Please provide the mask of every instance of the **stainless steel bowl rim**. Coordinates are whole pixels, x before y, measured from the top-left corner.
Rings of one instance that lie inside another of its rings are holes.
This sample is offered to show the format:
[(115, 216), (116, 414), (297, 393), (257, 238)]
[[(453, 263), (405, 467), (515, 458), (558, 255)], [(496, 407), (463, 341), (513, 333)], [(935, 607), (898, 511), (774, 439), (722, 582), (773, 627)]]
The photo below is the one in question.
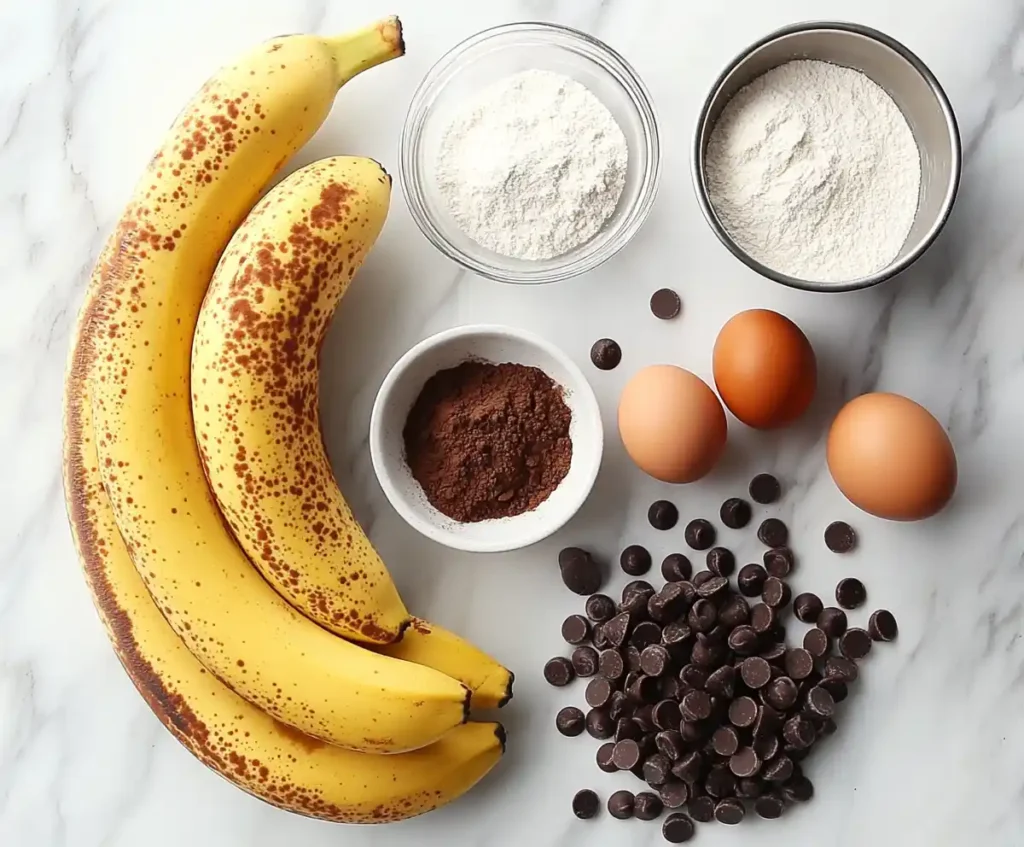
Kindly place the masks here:
[[(697, 198), (706, 219), (719, 239), (732, 254), (758, 273), (776, 282), (798, 289), (812, 291), (841, 292), (865, 289), (889, 280), (910, 267), (930, 247), (950, 216), (959, 188), (963, 164), (962, 144), (958, 124), (950, 102), (940, 83), (924, 62), (905, 45), (885, 33), (864, 25), (841, 21), (804, 21), (777, 29), (740, 51), (728, 64), (715, 80), (699, 112), (692, 145), (691, 168)], [(829, 30), (852, 33), (872, 39), (891, 49), (903, 58), (920, 74), (937, 99), (949, 129), (952, 148), (952, 173), (940, 215), (914, 250), (874, 274), (841, 283), (809, 281), (778, 272), (762, 264), (737, 245), (721, 223), (708, 195), (701, 138), (711, 109), (722, 86), (732, 72), (757, 50), (780, 38), (804, 32)]]

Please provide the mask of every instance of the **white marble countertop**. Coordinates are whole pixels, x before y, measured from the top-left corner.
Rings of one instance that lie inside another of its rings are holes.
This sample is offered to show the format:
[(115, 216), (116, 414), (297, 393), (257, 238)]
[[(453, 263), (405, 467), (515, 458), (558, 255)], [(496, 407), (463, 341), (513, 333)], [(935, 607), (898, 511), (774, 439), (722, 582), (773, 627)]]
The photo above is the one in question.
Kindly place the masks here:
[[(828, 593), (838, 577), (856, 572), (867, 582), (872, 604), (896, 611), (901, 641), (876, 650), (836, 735), (809, 763), (816, 799), (780, 821), (702, 827), (698, 843), (781, 847), (792, 844), (1017, 847), (1024, 834), (1024, 413), (1024, 235), (1024, 7), (1009, 0), (910, 0), (733, 0), (715, 3), (507, 0), (495, 2), (271, 0), (39, 0), (0, 8), (0, 235), (0, 393), (0, 843), (6, 847), (261, 847), (265, 845), (613, 845), (662, 843), (658, 825), (609, 819), (578, 823), (568, 808), (575, 790), (589, 785), (605, 796), (633, 780), (598, 772), (591, 738), (563, 739), (552, 727), (557, 707), (582, 700), (582, 686), (555, 691), (540, 676), (544, 661), (562, 649), (558, 624), (582, 604), (559, 584), (554, 553), (566, 543), (586, 543), (610, 557), (634, 541), (649, 545), (657, 558), (682, 544), (682, 530), (657, 535), (643, 517), (651, 500), (668, 495), (686, 516), (714, 515), (723, 497), (742, 491), (752, 472), (771, 469), (785, 480), (788, 493), (778, 513), (789, 522), (801, 560), (794, 587)], [(97, 620), (73, 553), (60, 487), (60, 399), (67, 343), (89, 269), (151, 151), (187, 97), (216, 66), (253, 42), (285, 31), (347, 29), (389, 12), (403, 16), (410, 54), (346, 87), (336, 112), (299, 161), (341, 151), (368, 154), (395, 168), (399, 133), (411, 92), (432, 62), (459, 39), (483, 27), (516, 19), (550, 19), (581, 27), (611, 42), (644, 76), (659, 111), (664, 148), (664, 178), (653, 214), (635, 241), (608, 265), (580, 279), (536, 289), (502, 286), (462, 273), (418, 235), (398, 191), (386, 232), (342, 307), (325, 349), (324, 418), (338, 476), (413, 609), (466, 634), (517, 672), (516, 698), (504, 713), (511, 745), (499, 769), (462, 801), (416, 821), (376, 828), (341, 827), (291, 816), (250, 798), (198, 764), (156, 721), (123, 673)], [(552, 540), (520, 553), (488, 557), (456, 554), (426, 542), (405, 526), (385, 501), (370, 468), (365, 435), (373, 396), (389, 366), (414, 342), (442, 328), (473, 321), (502, 321), (535, 330), (561, 346), (588, 370), (612, 429), (617, 392), (632, 370), (651, 362), (676, 362), (709, 378), (711, 343), (732, 313), (755, 305), (779, 309), (800, 323), (819, 352), (821, 389), (811, 414), (795, 429), (765, 437), (731, 422), (727, 458), (708, 480), (682, 489), (658, 485), (630, 465), (613, 435), (593, 498), (575, 520)], [(812, 17), (854, 19), (900, 38), (930, 65), (949, 93), (961, 123), (967, 157), (961, 195), (942, 240), (904, 279), (858, 295), (820, 295), (787, 290), (754, 276), (718, 243), (700, 215), (689, 177), (689, 140), (697, 109), (713, 78), (737, 50), (777, 26)], [(951, 432), (962, 468), (959, 495), (940, 518), (913, 525), (888, 524), (859, 513), (835, 490), (822, 461), (824, 426), (843, 400), (872, 387), (905, 393), (929, 407)], [(838, 517), (856, 525), (860, 551), (843, 561), (823, 550), (821, 530)], [(599, 373), (587, 363), (590, 343), (605, 334), (621, 341), (626, 355), (618, 371)], [(685, 313), (669, 324), (649, 316), (648, 294), (665, 283), (682, 293)], [(757, 550), (750, 531), (735, 546), (742, 559)]]

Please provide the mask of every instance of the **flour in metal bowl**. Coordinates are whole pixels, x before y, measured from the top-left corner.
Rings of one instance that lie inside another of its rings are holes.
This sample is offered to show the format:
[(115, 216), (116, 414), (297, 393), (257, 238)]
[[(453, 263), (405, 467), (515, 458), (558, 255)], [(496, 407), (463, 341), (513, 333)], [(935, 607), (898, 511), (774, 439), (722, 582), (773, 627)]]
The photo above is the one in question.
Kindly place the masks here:
[(570, 252), (591, 240), (614, 213), (625, 185), (629, 150), (624, 133), (607, 107), (582, 84), (562, 74), (536, 69), (510, 75), (484, 88), (461, 109), (444, 132), (436, 163), (436, 181), (443, 201), (459, 228), (481, 246), (507, 257), (530, 260), (548, 260)]

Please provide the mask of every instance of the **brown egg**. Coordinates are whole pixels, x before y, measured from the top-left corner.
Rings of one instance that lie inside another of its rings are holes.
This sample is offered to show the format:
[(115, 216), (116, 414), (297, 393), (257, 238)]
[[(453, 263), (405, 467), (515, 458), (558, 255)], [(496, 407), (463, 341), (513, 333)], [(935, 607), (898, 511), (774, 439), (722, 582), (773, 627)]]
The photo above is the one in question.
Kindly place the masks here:
[(814, 351), (804, 333), (789, 319), (773, 311), (756, 309), (739, 313), (729, 320), (718, 334), (713, 353), (713, 372), (716, 385), (724, 403), (739, 420), (753, 428), (768, 429), (789, 425), (805, 412), (814, 396), (816, 385), (816, 361)]
[(957, 462), (950, 439), (938, 421), (922, 406), (900, 395), (885, 393), (872, 393), (857, 397), (845, 405), (832, 424), (827, 442), (827, 460), (832, 477), (844, 495), (859, 508), (876, 516), (892, 520), (915, 520), (931, 516), (943, 508), (953, 494), (957, 480)]
[(720, 457), (726, 441), (727, 429), (725, 414), (717, 397), (705, 382), (687, 370), (672, 365), (654, 365), (642, 369), (633, 376), (624, 388), (620, 397), (618, 413), (619, 432), (627, 452), (635, 463), (650, 476), (666, 482), (683, 483), (695, 481), (708, 473)]

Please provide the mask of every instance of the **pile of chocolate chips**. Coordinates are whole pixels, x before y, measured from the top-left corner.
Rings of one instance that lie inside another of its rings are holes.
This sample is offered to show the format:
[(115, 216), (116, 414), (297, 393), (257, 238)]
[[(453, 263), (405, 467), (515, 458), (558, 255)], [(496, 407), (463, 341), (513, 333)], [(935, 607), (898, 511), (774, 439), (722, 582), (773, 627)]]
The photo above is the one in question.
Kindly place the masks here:
[[(762, 818), (779, 818), (790, 804), (811, 800), (814, 789), (801, 764), (824, 737), (836, 732), (836, 708), (859, 677), (858, 662), (868, 655), (874, 641), (893, 641), (898, 632), (893, 614), (882, 609), (871, 614), (867, 630), (849, 626), (846, 611), (861, 607), (867, 599), (864, 584), (853, 576), (840, 581), (835, 590), (836, 606), (826, 607), (818, 596), (805, 592), (794, 597), (786, 580), (795, 564), (784, 522), (769, 517), (759, 525), (758, 537), (768, 548), (761, 562), (742, 566), (731, 584), (736, 559), (727, 548), (715, 546), (716, 528), (704, 518), (689, 522), (684, 536), (690, 548), (706, 552), (706, 568), (694, 573), (689, 556), (673, 552), (660, 565), (666, 584), (659, 590), (642, 578), (626, 584), (618, 603), (600, 591), (602, 569), (589, 553), (579, 548), (565, 548), (558, 557), (564, 583), (574, 592), (587, 596), (584, 615), (572, 615), (562, 623), (562, 638), (574, 647), (571, 658), (557, 657), (545, 664), (545, 679), (560, 687), (579, 677), (590, 678), (585, 694), (589, 712), (570, 705), (557, 713), (556, 728), (566, 737), (586, 733), (603, 742), (596, 754), (598, 767), (607, 772), (630, 771), (651, 789), (635, 793), (617, 790), (606, 803), (613, 818), (653, 820), (672, 809), (663, 824), (663, 836), (672, 844), (690, 840), (696, 822), (740, 823), (750, 809)], [(649, 572), (653, 558), (643, 546), (631, 544), (620, 555), (620, 566), (631, 577)], [(746, 501), (733, 497), (722, 505), (719, 516), (725, 525), (738, 530), (750, 522), (752, 510)], [(750, 484), (750, 497), (760, 503), (774, 502), (781, 495), (778, 481), (762, 473)], [(572, 809), (579, 818), (592, 818), (601, 806), (596, 793), (586, 788), (575, 796)], [(811, 625), (800, 646), (787, 646), (784, 616), (790, 608), (797, 620)], [(850, 526), (830, 524), (825, 543), (834, 552), (848, 552), (854, 543), (834, 544), (835, 537), (855, 538)]]

